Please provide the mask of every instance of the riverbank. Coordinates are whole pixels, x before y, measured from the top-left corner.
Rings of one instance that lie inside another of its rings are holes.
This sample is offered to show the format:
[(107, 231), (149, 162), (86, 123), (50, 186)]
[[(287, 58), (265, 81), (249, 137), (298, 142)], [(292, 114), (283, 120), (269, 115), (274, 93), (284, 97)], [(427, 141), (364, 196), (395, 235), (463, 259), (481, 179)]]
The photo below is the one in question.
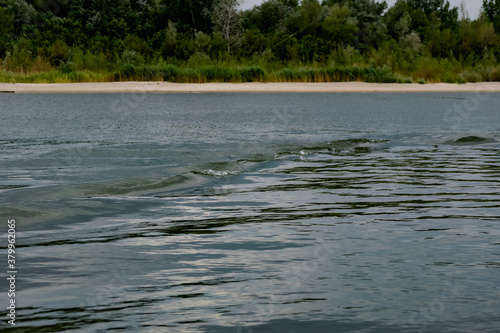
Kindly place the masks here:
[(100, 82), (98, 83), (56, 83), (52, 84), (6, 83), (0, 83), (0, 92), (21, 93), (219, 93), (303, 93), (364, 93), (375, 92), (398, 93), (423, 92), (500, 92), (500, 82), (488, 82), (457, 84), (438, 83), (434, 84), (385, 84), (357, 82), (311, 83), (204, 83), (200, 84), (186, 83), (185, 84), (165, 82)]

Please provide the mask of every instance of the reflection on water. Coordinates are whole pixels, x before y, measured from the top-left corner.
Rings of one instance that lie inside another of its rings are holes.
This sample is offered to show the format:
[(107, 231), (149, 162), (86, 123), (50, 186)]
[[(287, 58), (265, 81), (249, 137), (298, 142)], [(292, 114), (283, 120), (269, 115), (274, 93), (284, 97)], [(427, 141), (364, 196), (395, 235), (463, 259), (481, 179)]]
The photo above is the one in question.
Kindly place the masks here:
[[(401, 126), (393, 130), (372, 120), (373, 104), (386, 107), (407, 103), (398, 95), (379, 100), (363, 95), (316, 95), (318, 110), (310, 112), (309, 121), (302, 116), (311, 95), (294, 95), (287, 127), (276, 129), (272, 138), (261, 135), (258, 118), (246, 109), (244, 116), (210, 96), (201, 95), (208, 109), (205, 122), (196, 123), (200, 132), (222, 111), (229, 119), (210, 134), (212, 142), (183, 145), (149, 142), (145, 133), (142, 141), (125, 143), (119, 133), (105, 144), (91, 142), (78, 161), (61, 159), (71, 149), (83, 150), (79, 138), (68, 143), (42, 143), (39, 155), (28, 155), (37, 143), (28, 140), (1, 144), (1, 154), (19, 162), (20, 168), (4, 168), (0, 191), (2, 215), (19, 219), (19, 294), (18, 323), (25, 331), (50, 331), (101, 332), (115, 330), (150, 332), (331, 332), (445, 332), (468, 331), (495, 332), (500, 323), (498, 270), (500, 266), (500, 148), (497, 125), (478, 116), (459, 137), (442, 124), (432, 127), (425, 118), (418, 123), (413, 116), (397, 114), (392, 119)], [(410, 95), (412, 100), (430, 108), (448, 100)], [(344, 106), (333, 112), (330, 105), (361, 104), (364, 100), (366, 118), (358, 108), (349, 116)], [(283, 95), (247, 96), (250, 101), (265, 99), (271, 104), (283, 101)], [(313, 131), (328, 121), (346, 129)], [(251, 132), (254, 127), (255, 136), (242, 140), (242, 127)], [(303, 122), (303, 135), (294, 127)], [(178, 126), (183, 118), (174, 112)], [(385, 108), (380, 117), (390, 119)], [(261, 107), (247, 107), (258, 114)]]

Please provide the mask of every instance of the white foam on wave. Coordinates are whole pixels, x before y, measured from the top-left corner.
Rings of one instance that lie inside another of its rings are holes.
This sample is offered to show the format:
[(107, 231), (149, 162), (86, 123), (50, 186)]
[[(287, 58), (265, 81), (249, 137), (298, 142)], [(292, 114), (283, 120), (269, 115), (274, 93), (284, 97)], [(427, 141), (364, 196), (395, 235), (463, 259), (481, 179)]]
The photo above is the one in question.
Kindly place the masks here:
[(199, 172), (199, 173), (203, 175), (217, 177), (221, 177), (233, 175), (237, 175), (239, 173), (235, 171), (221, 170), (217, 170), (209, 169), (207, 170), (203, 170)]

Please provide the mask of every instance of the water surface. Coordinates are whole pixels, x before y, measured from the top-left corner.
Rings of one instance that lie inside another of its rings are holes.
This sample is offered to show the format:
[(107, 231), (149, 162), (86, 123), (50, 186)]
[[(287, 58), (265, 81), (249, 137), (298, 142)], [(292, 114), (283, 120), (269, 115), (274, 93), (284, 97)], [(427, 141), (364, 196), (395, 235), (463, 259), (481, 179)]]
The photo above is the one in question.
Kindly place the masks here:
[[(435, 94), (10, 94), (0, 96), (0, 189), (1, 219), (16, 218), (18, 235), (17, 328), (27, 331), (50, 331), (101, 332), (117, 330), (148, 332), (403, 332), (495, 332), (500, 323), (500, 236), (500, 94)], [(3, 237), (0, 244), (5, 251), (7, 237)]]

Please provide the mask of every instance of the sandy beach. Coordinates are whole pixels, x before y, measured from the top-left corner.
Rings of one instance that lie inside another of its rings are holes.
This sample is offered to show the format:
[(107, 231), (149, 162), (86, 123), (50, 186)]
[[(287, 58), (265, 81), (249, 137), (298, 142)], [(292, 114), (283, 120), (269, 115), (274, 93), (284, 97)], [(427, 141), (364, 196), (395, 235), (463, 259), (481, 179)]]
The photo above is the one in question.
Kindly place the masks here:
[(200, 93), (205, 92), (209, 93), (222, 92), (228, 93), (232, 92), (275, 93), (312, 93), (316, 92), (323, 93), (362, 93), (377, 92), (398, 93), (421, 92), (500, 92), (500, 82), (488, 82), (457, 84), (440, 83), (430, 84), (406, 84), (350, 82), (316, 83), (304, 83), (300, 82), (286, 83), (181, 83), (159, 82), (103, 82), (100, 83), (0, 83), (0, 92), (23, 93), (143, 93)]
[(376, 92), (399, 93), (422, 92), (500, 92), (500, 82), (489, 82), (458, 84), (439, 83), (435, 84), (384, 84), (357, 82), (311, 83), (216, 83), (188, 84), (164, 82), (106, 82), (102, 83), (56, 83), (52, 84), (0, 83), (0, 93), (142, 93), (213, 93), (217, 92), (232, 93), (311, 93), (363, 93)]

